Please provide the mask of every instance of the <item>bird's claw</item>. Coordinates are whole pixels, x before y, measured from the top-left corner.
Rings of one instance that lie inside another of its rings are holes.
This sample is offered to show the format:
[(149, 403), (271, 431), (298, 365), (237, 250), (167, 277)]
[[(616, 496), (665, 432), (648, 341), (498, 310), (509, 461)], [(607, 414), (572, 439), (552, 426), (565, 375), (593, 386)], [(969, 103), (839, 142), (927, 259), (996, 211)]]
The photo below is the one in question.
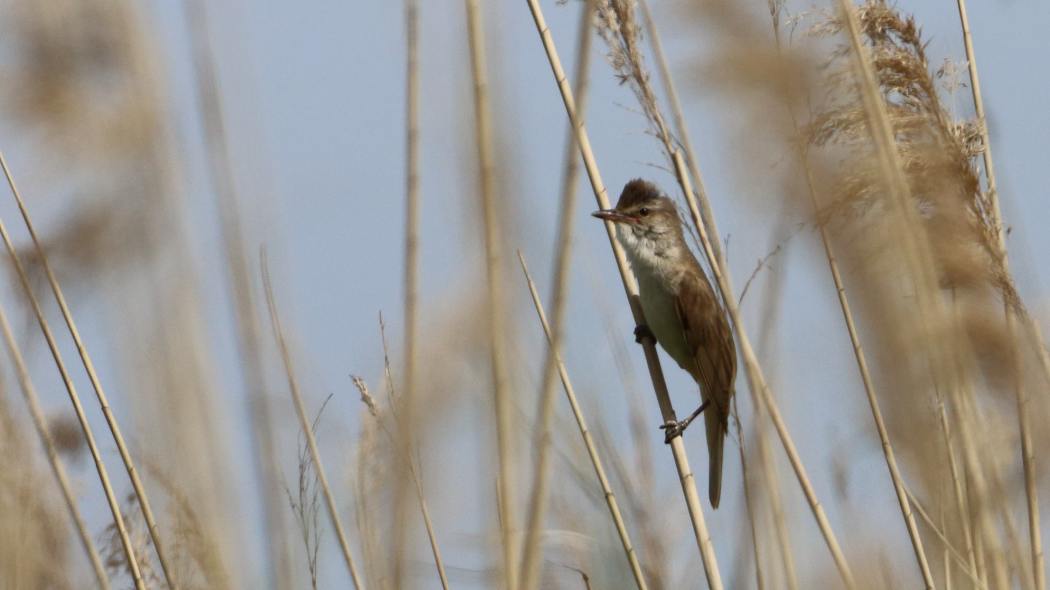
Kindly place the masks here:
[(669, 444), (675, 438), (681, 436), (690, 422), (687, 420), (669, 420), (659, 427), (665, 431), (665, 444)]
[(650, 341), (655, 342), (655, 337), (654, 335), (648, 326), (644, 324), (640, 324), (635, 327), (634, 331), (635, 339), (637, 343), (642, 343), (644, 339), (649, 339)]
[(704, 402), (684, 420), (670, 420), (661, 425), (660, 429), (665, 430), (665, 444), (669, 444), (676, 437), (681, 436), (686, 429), (708, 406), (710, 402), (709, 400)]

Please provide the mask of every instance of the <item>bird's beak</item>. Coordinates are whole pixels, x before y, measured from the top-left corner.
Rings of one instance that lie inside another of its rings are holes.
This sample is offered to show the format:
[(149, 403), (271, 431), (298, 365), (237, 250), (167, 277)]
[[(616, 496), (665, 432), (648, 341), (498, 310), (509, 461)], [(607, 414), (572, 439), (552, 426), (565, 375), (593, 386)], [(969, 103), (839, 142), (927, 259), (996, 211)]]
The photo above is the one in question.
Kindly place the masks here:
[(633, 221), (631, 217), (623, 214), (614, 209), (602, 209), (592, 213), (592, 216), (603, 220), (615, 223), (629, 223)]

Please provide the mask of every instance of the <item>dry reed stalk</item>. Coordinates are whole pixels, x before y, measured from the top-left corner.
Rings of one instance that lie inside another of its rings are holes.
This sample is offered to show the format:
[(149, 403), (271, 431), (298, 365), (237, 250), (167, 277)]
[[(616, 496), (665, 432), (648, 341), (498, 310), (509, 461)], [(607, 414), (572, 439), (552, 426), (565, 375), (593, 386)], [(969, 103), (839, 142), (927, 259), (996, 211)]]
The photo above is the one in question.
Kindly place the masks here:
[[(987, 122), (965, 0), (957, 0), (957, 4), (967, 60), (971, 91), (978, 123), (983, 143), (982, 155), (987, 186), (987, 198), (991, 205), (991, 218), (1001, 265), (1007, 274), (1009, 268), (1004, 229), (997, 187)], [(1037, 590), (1046, 590), (1046, 577), (1042, 546), (1034, 454), (1027, 414), (1028, 399), (1017, 370), (1019, 362), (1018, 353), (1015, 345), (1012, 351), (1015, 373), (1015, 392), (1021, 443), (1032, 567)], [(1038, 325), (1032, 317), (1025, 314), (1020, 319), (1026, 323), (1046, 378), (1050, 381), (1050, 364)], [(1006, 314), (1011, 343), (1015, 332), (1014, 312), (1006, 305)]]
[(974, 583), (976, 587), (987, 590), (987, 586), (968, 563), (966, 558), (952, 545), (942, 528), (937, 526), (918, 500), (914, 496), (911, 491), (906, 489), (906, 493), (910, 500), (916, 511), (941, 542), (947, 552), (955, 561), (960, 568), (970, 579)]
[[(701, 215), (697, 197), (703, 202), (703, 210), (711, 211), (705, 190), (694, 191), (682, 153), (668, 131), (645, 72), (634, 26), (628, 19), (633, 19), (632, 6), (622, 0), (603, 0), (599, 9), (605, 11), (605, 22), (611, 34), (610, 45), (622, 66), (621, 79), (633, 81), (635, 93), (665, 150), (687, 203), (693, 223), (699, 235), (704, 254), (719, 287), (723, 302), (729, 312), (751, 387), (758, 390), (772, 420), (834, 561), (847, 587), (855, 587), (852, 573), (803, 465), (773, 397), (744, 328), (728, 274), (726, 260), (715, 252), (713, 244), (719, 242), (716, 223), (712, 217), (704, 219)], [(696, 175), (698, 186), (702, 177)]]
[(523, 255), (519, 250), (518, 256), (535, 309), (547, 340), (548, 346), (552, 351), (553, 360), (588, 454), (601, 488), (622, 545), (637, 587), (641, 590), (647, 590), (647, 585), (635, 549), (631, 541), (619, 506), (607, 476), (596, 446), (578, 402), (566, 368), (562, 359), (553, 330), (547, 319), (545, 311)]
[[(769, 427), (766, 417), (766, 409), (755, 391), (749, 388), (753, 412), (753, 420), (764, 483), (762, 490), (768, 497), (775, 536), (777, 542), (779, 555), (784, 571), (784, 582), (789, 590), (797, 590), (799, 586), (797, 573), (780, 490), (779, 477), (774, 462), (772, 450), (767, 431)], [(783, 298), (776, 295), (782, 291), (785, 271), (773, 273), (766, 291), (766, 299), (760, 307), (766, 310), (758, 340), (759, 351), (771, 351), (773, 333), (783, 306), (781, 304)], [(785, 224), (788, 217), (782, 216)]]
[(740, 420), (735, 397), (734, 396), (732, 415), (739, 439), (738, 448), (742, 474), (745, 505), (753, 552), (757, 590), (764, 590), (765, 586), (760, 553), (756, 521), (757, 515), (757, 510), (755, 506), (752, 489), (755, 485), (753, 470), (749, 470), (746, 458), (743, 429)]
[(213, 54), (209, 40), (206, 8), (200, 0), (184, 0), (183, 7), (192, 43), (198, 107), (201, 113), (212, 187), (217, 203), (230, 291), (233, 302), (241, 378), (244, 384), (248, 413), (251, 418), (250, 433), (258, 452), (251, 453), (256, 477), (261, 482), (263, 506), (265, 516), (263, 538), (269, 557), (267, 561), (268, 579), (274, 588), (287, 589), (292, 587), (291, 564), (282, 501), (278, 493), (278, 475), (280, 471), (274, 446), (274, 427), (263, 376), (260, 331), (239, 213), (239, 200), (230, 163), (230, 155)]
[[(584, 123), (578, 117), (572, 92), (563, 69), (550, 33), (537, 0), (527, 0), (532, 15), (570, 121), (575, 131), (576, 138), (597, 203), (602, 208), (609, 208), (610, 203), (594, 157)], [(719, 590), (723, 587), (711, 539), (706, 526), (693, 472), (690, 468), (681, 435), (669, 441), (690, 517), (690, 521), (703, 563), (708, 584), (714, 590)], [(634, 320), (639, 325), (644, 325), (644, 314), (641, 308), (636, 281), (628, 267), (624, 252), (615, 237), (611, 222), (605, 222), (605, 228)], [(642, 346), (662, 417), (665, 422), (678, 420), (671, 404), (655, 345), (651, 340), (643, 339)]]
[(77, 505), (76, 498), (60, 457), (46, 420), (19, 346), (12, 332), (4, 309), (0, 306), (0, 325), (11, 359), (15, 366), (16, 374), (34, 426), (41, 440), (53, 474), (60, 489), (79, 538), (92, 566), (99, 587), (105, 590), (110, 588), (102, 561)]
[[(416, 415), (416, 342), (418, 321), (417, 302), (419, 271), (419, 6), (418, 0), (404, 0), (405, 51), (405, 98), (404, 113), (405, 123), (404, 266), (403, 273), (404, 369), (404, 393), (400, 402), (391, 399), (391, 409), (397, 420), (396, 403), (401, 403), (405, 427), (400, 428), (401, 436), (390, 441), (398, 446), (398, 454), (403, 458), (414, 481), (426, 531), (444, 589), (449, 586), (423, 495), (422, 486), (416, 474), (413, 456)], [(404, 562), (406, 505), (404, 486), (397, 485), (394, 490), (394, 588), (401, 588), (404, 575)], [(387, 385), (393, 387), (393, 381), (387, 364)], [(383, 335), (383, 355), (386, 356), (386, 339)]]
[(144, 488), (118, 424), (110, 406), (87, 349), (81, 338), (62, 291), (52, 270), (19, 191), (11, 175), (4, 157), (0, 153), (0, 162), (27, 229), (33, 242), (35, 250), (77, 349), (124, 464), (136, 495), (167, 584), (173, 590), (178, 590), (179, 587), (173, 576), (173, 569), (165, 551), (153, 513)]
[[(537, 414), (539, 423), (536, 438), (537, 457), (533, 477), (533, 487), (530, 499), (522, 561), (522, 589), (530, 590), (538, 585), (541, 575), (542, 551), (541, 534), (546, 512), (550, 473), (549, 461), (551, 441), (550, 424), (553, 416), (556, 370), (556, 356), (561, 346), (568, 294), (574, 227), (574, 219), (579, 173), (579, 162), (573, 130), (570, 125), (566, 133), (559, 216), (554, 258), (554, 268), (551, 291), (552, 321), (551, 331), (554, 344), (548, 347), (545, 357)], [(579, 19), (574, 79), (578, 115), (584, 119), (589, 74), (592, 39), (591, 24), (594, 14), (595, 0), (585, 0)]]
[[(639, 0), (654, 59), (658, 67), (665, 94), (669, 102), (677, 139), (682, 143), (689, 172), (695, 182), (694, 186), (700, 207), (701, 220), (713, 220), (714, 218), (706, 192), (686, 123), (674, 80), (664, 55), (661, 41), (646, 0)], [(716, 228), (708, 227), (708, 232), (715, 237), (712, 248), (719, 261), (724, 257)]]
[[(25, 270), (20, 260), (4, 224), (0, 220), (0, 234), (17, 273), (21, 284), (29, 300), (70, 399), (84, 435), (107, 499), (108, 504), (137, 590), (144, 590), (145, 587), (130, 537), (107, 471), (78, 395), (59, 351), (57, 343), (37, 299), (33, 293)], [(18, 193), (4, 157), (0, 152), (0, 165), (14, 194), (18, 197)], [(33, 234), (35, 243), (40, 247)], [(109, 408), (103, 404), (104, 410)]]
[[(878, 400), (866, 357), (859, 335), (841, 274), (828, 233), (826, 224), (817, 223), (817, 225), (829, 270), (835, 287), (841, 313), (848, 332), (854, 356), (877, 431), (888, 470), (926, 590), (934, 590), (934, 579), (912, 511)], [(784, 102), (791, 122), (798, 157), (803, 169), (807, 193), (815, 215), (819, 215), (821, 208), (805, 142), (798, 119), (791, 104)], [(778, 52), (782, 52), (779, 22), (774, 5), (770, 4), (774, 36)]]
[[(406, 460), (409, 471), (413, 471), (412, 451), (415, 447), (414, 434), (416, 395), (416, 351), (418, 272), (419, 203), (419, 113), (418, 4), (416, 0), (404, 0), (404, 10), (406, 45), (405, 80), (406, 85), (405, 108), (405, 196), (403, 294), (403, 361), (404, 389), (402, 399), (398, 403), (404, 404), (402, 412), (409, 427), (402, 430), (401, 435), (390, 441), (399, 447), (396, 452)], [(396, 485), (393, 491), (394, 526), (391, 546), (394, 588), (402, 588), (404, 580), (407, 506), (405, 486)], [(445, 582), (443, 567), (438, 561), (442, 582)]]
[(508, 377), (506, 369), (502, 259), (497, 198), (494, 171), (494, 155), (485, 50), (485, 39), (479, 0), (465, 0), (475, 112), (475, 127), (479, 170), (480, 202), (483, 217), (488, 300), (489, 337), (497, 443), (498, 467), (497, 486), (505, 584), (508, 590), (517, 590), (519, 581), (518, 562), (519, 555), (517, 533), (517, 489), (514, 483), (514, 472), (511, 409), (507, 384)]
[(295, 375), (291, 357), (283, 332), (273, 292), (265, 251), (260, 260), (261, 272), (275, 341), (279, 349), (286, 374), (290, 393), (303, 434), (307, 441), (310, 453), (323, 493), (332, 526), (336, 533), (342, 554), (355, 587), (359, 589), (363, 588), (338, 512), (338, 508), (327, 479), (311, 424), (308, 419)]
[(975, 550), (975, 540), (972, 531), (969, 505), (965, 492), (963, 479), (955, 455), (955, 447), (943, 395), (938, 391), (936, 396), (938, 420), (947, 458), (957, 512), (962, 530), (970, 567), (977, 575), (979, 579), (985, 581), (983, 555)]
[[(383, 429), (392, 443), (396, 446), (413, 482), (425, 528), (441, 584), (444, 590), (448, 590), (449, 586), (444, 564), (424, 493), (414, 454), (415, 447), (397, 443), (393, 435), (384, 427)], [(399, 415), (397, 410), (398, 402), (391, 369), (384, 323), (382, 313), (379, 313), (379, 321), (384, 360), (384, 369), (390, 408), (394, 423), (403, 438), (406, 431), (412, 430), (414, 425)], [(358, 377), (353, 377), (353, 382), (360, 392), (362, 400), (368, 400), (370, 396), (363, 380)], [(378, 420), (377, 409), (372, 416)], [(397, 526), (404, 527), (403, 520)], [(394, 588), (401, 588), (396, 584)]]

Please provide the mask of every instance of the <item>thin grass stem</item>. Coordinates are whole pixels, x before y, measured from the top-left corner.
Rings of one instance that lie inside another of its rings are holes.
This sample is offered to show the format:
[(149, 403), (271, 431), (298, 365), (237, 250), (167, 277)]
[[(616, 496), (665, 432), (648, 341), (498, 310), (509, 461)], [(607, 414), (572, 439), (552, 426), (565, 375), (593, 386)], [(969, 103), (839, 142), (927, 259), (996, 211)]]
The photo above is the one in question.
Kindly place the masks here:
[[(610, 208), (609, 199), (592, 151), (584, 123), (578, 117), (574, 98), (550, 32), (547, 26), (538, 0), (526, 0), (533, 18), (569, 118), (574, 129), (578, 146), (599, 208)], [(708, 586), (714, 590), (721, 590), (723, 587), (710, 535), (707, 529), (698, 492), (681, 437), (677, 436), (669, 442), (690, 517), (690, 521), (705, 570)], [(636, 281), (628, 267), (624, 252), (614, 235), (614, 229), (609, 221), (605, 225), (608, 238), (634, 319), (638, 326), (645, 323)], [(660, 362), (654, 345), (649, 339), (643, 339), (642, 346), (662, 416), (665, 421), (678, 420), (670, 401)]]
[(77, 505), (76, 497), (49, 429), (34, 386), (19, 346), (13, 334), (4, 309), (0, 305), (0, 328), (16, 370), (16, 374), (34, 426), (41, 440), (53, 474), (59, 487), (80, 541), (91, 563), (99, 588), (107, 590), (111, 587), (102, 562), (90, 533)]
[[(531, 590), (539, 584), (542, 549), (540, 539), (546, 511), (550, 474), (550, 451), (551, 441), (550, 424), (553, 416), (556, 370), (556, 353), (561, 347), (570, 278), (576, 200), (580, 166), (573, 130), (569, 125), (566, 135), (559, 216), (555, 250), (551, 300), (553, 345), (548, 348), (545, 358), (538, 408), (537, 452), (522, 561), (522, 589)], [(591, 41), (593, 37), (591, 26), (595, 8), (595, 0), (585, 0), (579, 17), (574, 78), (578, 115), (584, 119), (590, 65)]]
[(629, 564), (636, 586), (641, 590), (647, 589), (642, 569), (619, 507), (599, 454), (577, 398), (553, 333), (534, 282), (529, 272), (524, 256), (519, 250), (518, 255), (539, 321), (544, 331), (548, 345), (553, 351), (554, 363), (596, 475)]
[[(131, 540), (113, 488), (99, 450), (82, 405), (67, 368), (61, 357), (56, 340), (44, 315), (38, 300), (32, 291), (27, 274), (19, 258), (4, 224), (0, 220), (0, 234), (17, 273), (21, 284), (32, 307), (68, 394), (92, 457), (128, 562), (128, 566), (137, 590), (144, 590), (145, 586)], [(3, 154), (0, 152), (0, 163), (12, 192), (21, 205), (21, 200)], [(51, 279), (53, 278), (34, 233), (30, 230), (39, 253)], [(111, 416), (103, 396), (100, 401), (107, 416)], [(134, 473), (131, 463), (126, 463), (130, 473)], [(57, 283), (53, 283), (57, 293)], [(118, 432), (114, 432), (115, 439)]]
[(313, 430), (309, 421), (295, 375), (291, 356), (283, 332), (273, 291), (265, 252), (263, 252), (260, 262), (262, 277), (275, 341), (278, 346), (287, 377), (290, 394), (317, 473), (318, 480), (321, 485), (331, 524), (336, 533), (342, 554), (355, 588), (359, 589), (363, 588), (357, 568), (350, 549), (348, 540), (339, 517), (338, 508), (327, 479)]

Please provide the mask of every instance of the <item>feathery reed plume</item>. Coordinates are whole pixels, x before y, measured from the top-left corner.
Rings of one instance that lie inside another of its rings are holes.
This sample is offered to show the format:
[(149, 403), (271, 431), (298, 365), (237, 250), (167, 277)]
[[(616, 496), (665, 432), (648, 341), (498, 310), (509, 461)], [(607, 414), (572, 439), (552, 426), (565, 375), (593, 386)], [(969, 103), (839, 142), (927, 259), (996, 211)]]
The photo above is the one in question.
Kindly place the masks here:
[(258, 452), (251, 453), (255, 476), (260, 483), (264, 517), (263, 541), (269, 557), (266, 561), (271, 588), (291, 589), (291, 568), (285, 519), (278, 493), (278, 478), (280, 471), (274, 446), (274, 422), (266, 392), (261, 350), (260, 329), (247, 254), (245, 249), (238, 196), (230, 162), (230, 151), (212, 48), (210, 43), (206, 5), (199, 0), (183, 0), (183, 8), (192, 43), (197, 105), (201, 113), (210, 179), (218, 211), (230, 295), (232, 299), (239, 357), (239, 367), (251, 427), (249, 431)]
[[(1005, 236), (992, 155), (992, 150), (965, 0), (957, 0), (974, 106), (983, 146), (982, 153), (987, 200), (991, 204), (989, 220), (995, 238), (1000, 263), (1006, 276), (1010, 276)], [(1028, 520), (1029, 538), (1035, 590), (1046, 590), (1046, 577), (1041, 535), (1037, 485), (1034, 465), (1035, 461), (1028, 418), (1028, 402), (1027, 393), (1020, 379), (1019, 354), (1015, 344), (1011, 351), (1020, 435)], [(1026, 323), (1046, 378), (1050, 381), (1050, 364), (1047, 360), (1047, 352), (1037, 323), (1029, 314), (1023, 313), (1019, 319)], [(1015, 333), (1014, 316), (1016, 312), (1007, 307), (1007, 329), (1013, 342)]]
[[(125, 555), (127, 567), (138, 590), (145, 588), (139, 568), (139, 562), (135, 555), (135, 550), (128, 533), (121, 510), (99, 450), (78, 395), (59, 351), (57, 343), (36, 297), (33, 292), (23, 265), (20, 260), (4, 224), (0, 220), (0, 236), (3, 240), (8, 254), (17, 273), (24, 292), (30, 302), (39, 325), (60, 375), (82, 429), (90, 451), (113, 518), (113, 524)], [(14, 187), (3, 154), (0, 152), (0, 162), (12, 188)]]
[[(867, 360), (850, 306), (846, 291), (826, 227), (822, 224), (817, 225), (830, 273), (835, 286), (840, 308), (852, 346), (855, 358), (876, 427), (888, 469), (925, 586), (929, 590), (934, 588), (933, 577), (897, 463), (878, 401)], [(784, 103), (791, 122), (797, 154), (803, 170), (807, 192), (815, 214), (820, 208), (813, 172), (810, 165), (804, 136), (793, 106), (789, 100)], [(771, 2), (770, 11), (774, 35), (778, 51), (782, 51), (780, 24), (778, 16), (778, 7)]]
[(265, 251), (263, 251), (260, 260), (261, 272), (275, 341), (279, 350), (288, 380), (288, 384), (294, 407), (304, 436), (307, 442), (312, 463), (317, 475), (325, 500), (331, 524), (336, 533), (342, 554), (355, 588), (363, 589), (357, 567), (351, 553), (348, 540), (340, 520), (337, 506), (327, 479), (313, 431), (307, 417), (304, 405), (294, 373), (291, 356), (283, 332), (273, 292)]
[(504, 327), (505, 321), (500, 234), (491, 120), (488, 91), (488, 76), (485, 58), (485, 37), (479, 0), (465, 0), (475, 115), (475, 129), (479, 174), (480, 202), (483, 220), (488, 300), (489, 341), (497, 441), (497, 490), (505, 584), (508, 590), (517, 590), (519, 581), (519, 555), (517, 533), (517, 489), (515, 485), (511, 412), (507, 376)]
[[(554, 268), (551, 291), (553, 343), (548, 347), (545, 358), (537, 414), (540, 423), (536, 434), (538, 454), (535, 466), (522, 561), (522, 589), (531, 590), (539, 583), (542, 555), (540, 533), (544, 524), (550, 473), (549, 457), (551, 443), (550, 424), (554, 411), (555, 359), (562, 340), (567, 302), (573, 240), (574, 219), (579, 173), (579, 162), (573, 130), (569, 127), (566, 133), (558, 228), (554, 253)], [(586, 102), (590, 65), (591, 23), (594, 16), (595, 0), (584, 0), (579, 19), (575, 64), (574, 81), (578, 115), (583, 121)], [(632, 567), (638, 564), (633, 559)]]
[[(855, 10), (843, 4), (830, 32), (846, 31), (849, 49), (834, 53), (832, 64), (849, 56), (848, 70), (836, 69), (827, 82), (838, 102), (818, 113), (812, 124), (810, 142), (823, 149), (846, 155), (850, 164), (833, 181), (838, 198), (821, 214), (828, 223), (851, 227), (850, 258), (862, 258), (856, 273), (875, 289), (859, 290), (868, 314), (877, 308), (880, 320), (871, 330), (882, 350), (909, 360), (884, 374), (895, 384), (885, 391), (909, 394), (890, 407), (894, 437), (904, 449), (903, 458), (921, 465), (936, 465), (932, 449), (916, 433), (932, 431), (934, 413), (913, 411), (916, 389), (932, 389), (938, 400), (940, 426), (949, 445), (949, 415), (958, 427), (961, 450), (972, 489), (967, 502), (962, 483), (954, 483), (958, 505), (970, 504), (974, 520), (974, 568), (983, 579), (985, 559), (999, 586), (1008, 578), (992, 514), (1007, 499), (991, 493), (989, 483), (999, 479), (997, 461), (987, 455), (1003, 450), (979, 443), (984, 437), (973, 398), (976, 377), (982, 373), (992, 388), (1012, 371), (997, 349), (1007, 338), (1002, 321), (990, 318), (996, 293), (1009, 303), (1017, 300), (1010, 279), (999, 264), (988, 223), (990, 206), (980, 189), (972, 161), (981, 148), (974, 125), (954, 122), (942, 107), (915, 20), (902, 16), (882, 2), (872, 1)], [(899, 287), (884, 280), (888, 264), (914, 294), (914, 300), (901, 300)], [(917, 473), (929, 490), (936, 489), (934, 470), (920, 469)], [(949, 465), (955, 480), (958, 473), (948, 446)], [(971, 547), (965, 521), (962, 526), (967, 548)], [(867, 141), (869, 135), (875, 139), (873, 151)], [(982, 411), (982, 422), (991, 419)]]
[[(758, 390), (769, 413), (830, 552), (847, 587), (855, 586), (849, 566), (807, 474), (769, 388), (743, 325), (729, 277), (727, 261), (715, 252), (713, 244), (719, 241), (716, 224), (713, 217), (701, 218), (697, 197), (703, 202), (704, 211), (710, 211), (706, 193), (703, 189), (694, 192), (681, 152), (671, 137), (650, 84), (640, 47), (638, 26), (634, 22), (634, 2), (630, 0), (603, 0), (599, 4), (599, 30), (610, 47), (609, 61), (621, 80), (630, 84), (652, 129), (660, 141), (688, 205), (693, 224), (699, 235), (704, 255), (718, 285), (722, 300), (729, 313), (751, 387)], [(702, 182), (698, 174), (695, 179), (699, 187)]]
[[(607, 209), (610, 205), (605, 187), (596, 164), (584, 123), (579, 119), (574, 99), (550, 33), (537, 0), (528, 0), (528, 4), (562, 98), (569, 119), (576, 133), (576, 138), (595, 197), (600, 208)], [(695, 483), (695, 478), (689, 465), (682, 439), (678, 436), (671, 439), (670, 444), (689, 513), (691, 523), (709, 586), (714, 590), (721, 590), (722, 583), (711, 539), (707, 529)], [(644, 325), (644, 314), (642, 310), (635, 278), (628, 268), (624, 252), (614, 235), (614, 229), (611, 222), (605, 222), (606, 231), (635, 322), (639, 325)], [(670, 401), (655, 345), (650, 339), (643, 339), (642, 346), (660, 409), (665, 422), (678, 421)]]
[[(307, 447), (301, 439), (297, 442), (298, 467), (296, 491), (294, 495), (286, 485), (285, 490), (289, 505), (293, 513), (298, 526), (313, 590), (317, 590), (318, 566), (318, 554), (320, 546), (320, 528), (319, 524), (320, 506), (320, 493), (318, 479)], [(325, 408), (333, 395), (329, 395), (323, 403), (311, 423), (311, 429), (315, 431)]]
[(528, 269), (523, 254), (519, 251), (518, 256), (537, 314), (549, 346), (553, 351), (554, 362), (592, 465), (600, 485), (629, 564), (635, 583), (640, 590), (647, 590), (647, 585), (636, 552), (630, 538), (619, 506), (606, 474), (597, 450), (576, 397), (565, 366), (557, 346), (558, 342), (548, 321), (537, 290)]
[[(390, 442), (398, 446), (397, 450), (404, 462), (411, 477), (433, 557), (441, 585), (444, 590), (449, 588), (448, 578), (425, 496), (423, 492), (422, 479), (417, 466), (415, 446), (399, 445), (390, 431), (384, 428)], [(386, 387), (390, 409), (397, 432), (402, 434), (413, 429), (415, 424), (410, 423), (397, 412), (398, 405), (411, 403), (407, 400), (401, 402), (396, 394), (392, 373), (382, 312), (379, 317), (380, 332), (383, 352)], [(370, 397), (362, 379), (356, 377), (352, 379), (358, 388), (362, 398), (372, 413), (373, 418), (379, 419), (374, 400), (369, 404)], [(403, 520), (398, 517), (395, 527), (404, 528)], [(394, 508), (400, 510), (400, 505)]]

